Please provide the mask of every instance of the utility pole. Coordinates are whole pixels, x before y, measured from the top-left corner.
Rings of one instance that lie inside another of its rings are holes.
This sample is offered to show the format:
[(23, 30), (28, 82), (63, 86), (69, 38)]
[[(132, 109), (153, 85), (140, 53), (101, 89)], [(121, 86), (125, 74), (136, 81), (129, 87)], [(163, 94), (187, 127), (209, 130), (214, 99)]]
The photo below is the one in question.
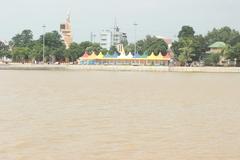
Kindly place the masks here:
[(134, 35), (135, 47), (135, 51), (134, 51), (136, 55), (137, 51), (137, 28), (138, 24), (136, 23), (132, 24), (134, 25)]
[(95, 33), (91, 32), (91, 42), (94, 43), (94, 34)]
[(96, 43), (96, 34), (94, 32), (93, 37), (93, 43)]
[(90, 40), (92, 43), (93, 40), (92, 35), (93, 33), (91, 31), (90, 36)]
[(43, 58), (43, 65), (45, 62), (45, 30), (46, 26), (45, 25), (41, 26), (43, 27), (43, 56), (42, 54)]
[(90, 38), (91, 36), (91, 42), (94, 43), (96, 42), (96, 34), (92, 32), (91, 33)]

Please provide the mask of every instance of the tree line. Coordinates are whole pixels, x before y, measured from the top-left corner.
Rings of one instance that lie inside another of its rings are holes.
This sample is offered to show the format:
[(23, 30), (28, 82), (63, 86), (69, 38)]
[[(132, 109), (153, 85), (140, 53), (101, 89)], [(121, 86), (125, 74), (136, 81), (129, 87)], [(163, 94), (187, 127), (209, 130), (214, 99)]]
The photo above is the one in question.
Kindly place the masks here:
[[(183, 65), (187, 63), (190, 63), (194, 61), (198, 62), (202, 61), (205, 62), (205, 65), (217, 65), (221, 57), (232, 61), (235, 60), (240, 60), (240, 35), (239, 31), (232, 29), (229, 27), (223, 27), (219, 29), (214, 28), (213, 30), (209, 32), (204, 36), (195, 34), (193, 27), (189, 26), (183, 26), (178, 35), (178, 40), (173, 43), (172, 49), (175, 55), (175, 58)], [(209, 46), (216, 42), (224, 42), (226, 45), (224, 49), (223, 49), (221, 53), (209, 54), (207, 54), (207, 51), (209, 51)]]
[[(44, 36), (45, 42), (44, 41), (45, 47), (45, 55), (44, 61), (49, 63), (60, 62), (74, 62), (86, 52), (90, 54), (94, 52), (97, 54), (101, 52), (104, 54), (108, 53), (112, 54), (118, 52), (116, 46), (113, 46), (108, 50), (102, 48), (99, 43), (94, 43), (86, 41), (79, 43), (75, 42), (71, 44), (69, 49), (67, 49), (62, 39), (60, 34), (56, 31), (52, 31), (45, 34)], [(43, 34), (38, 39), (34, 40), (33, 37), (33, 32), (30, 30), (24, 30), (20, 33), (15, 35), (11, 40), (8, 45), (7, 45), (0, 41), (0, 57), (5, 57), (10, 58), (15, 62), (23, 63), (30, 62), (43, 62)], [(157, 53), (161, 52), (166, 53), (168, 45), (162, 40), (151, 36), (147, 36), (145, 40), (138, 41), (138, 49), (140, 53), (146, 52), (150, 54), (152, 52)], [(127, 41), (123, 42), (126, 52), (134, 52), (135, 44), (130, 44), (129, 45)]]
[[(192, 26), (183, 26), (178, 34), (178, 39), (173, 42), (171, 50), (174, 52), (174, 59), (182, 65), (193, 62), (199, 62), (203, 61), (207, 65), (216, 65), (221, 57), (231, 60), (240, 60), (240, 32), (229, 27), (225, 27), (218, 29), (215, 28), (204, 36), (200, 34), (196, 34)], [(108, 50), (101, 48), (100, 44), (87, 41), (79, 43), (72, 43), (69, 49), (66, 48), (60, 34), (56, 31), (45, 33), (45, 62), (53, 63), (56, 62), (74, 62), (86, 52), (90, 53), (95, 52), (97, 55), (100, 51), (104, 54), (117, 52), (117, 48), (113, 46)], [(43, 34), (37, 39), (33, 39), (33, 32), (30, 30), (24, 30), (20, 33), (15, 35), (7, 45), (0, 41), (0, 57), (6, 57), (10, 58), (15, 62), (19, 62), (23, 63), (28, 62), (39, 62), (43, 61)], [(169, 49), (165, 41), (154, 36), (147, 35), (144, 39), (137, 41), (136, 46), (139, 54), (150, 54), (153, 52), (157, 54), (161, 53), (165, 55)], [(218, 54), (207, 54), (210, 45), (218, 41), (226, 43), (226, 46), (222, 52)], [(126, 53), (127, 52), (135, 52), (135, 44), (126, 42), (123, 42)]]
[[(33, 38), (33, 34), (31, 30), (23, 30), (20, 34), (16, 34), (11, 40), (8, 45), (7, 45), (2, 42), (0, 42), (0, 57), (7, 56), (5, 57), (11, 58), (15, 62), (19, 62), (23, 63), (28, 62), (33, 62), (35, 61), (39, 62), (43, 61), (43, 35), (41, 35), (38, 39), (34, 40)], [(69, 49), (66, 49), (66, 47), (62, 39), (60, 34), (56, 31), (51, 31), (53, 32), (49, 32), (44, 35), (45, 43), (45, 57), (44, 61), (47, 62), (73, 62), (77, 60), (85, 51), (91, 52), (96, 51), (104, 51), (100, 46), (99, 44), (95, 43), (88, 42), (83, 42), (79, 44), (75, 43), (72, 43)]]

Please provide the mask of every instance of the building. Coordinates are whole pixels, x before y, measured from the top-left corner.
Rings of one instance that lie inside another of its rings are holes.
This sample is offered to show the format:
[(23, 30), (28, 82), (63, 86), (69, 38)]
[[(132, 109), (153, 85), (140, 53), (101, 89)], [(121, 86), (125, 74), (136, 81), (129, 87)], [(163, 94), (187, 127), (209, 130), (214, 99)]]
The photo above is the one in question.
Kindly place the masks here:
[(66, 22), (60, 25), (60, 32), (62, 36), (62, 38), (65, 44), (67, 49), (68, 49), (73, 41), (72, 27), (71, 24), (70, 14), (69, 14), (66, 20)]
[(127, 41), (127, 34), (122, 32), (120, 32), (120, 29), (117, 25), (115, 28), (114, 26), (113, 37), (113, 46), (116, 46), (122, 43), (122, 41)]
[(117, 26), (115, 26), (113, 30), (114, 31), (108, 30), (102, 30), (102, 32), (100, 34), (100, 46), (105, 49), (110, 50), (111, 46), (116, 46), (116, 47), (124, 41), (127, 41), (127, 34), (122, 32), (120, 32), (120, 28)]
[(110, 50), (110, 49), (112, 45), (112, 31), (108, 30), (102, 30), (102, 32), (100, 34), (100, 46), (105, 49)]
[(215, 43), (209, 46), (210, 51), (209, 49), (208, 53), (216, 53), (217, 54), (218, 53), (222, 53), (226, 47), (226, 44), (223, 42), (215, 42)]
[(218, 63), (218, 65), (223, 65), (227, 63), (226, 58), (222, 53), (223, 53), (227, 45), (223, 42), (217, 42), (213, 43), (211, 46), (210, 44), (209, 49), (211, 50), (207, 51), (207, 54), (218, 54), (220, 55), (220, 59)]
[(171, 58), (172, 57), (168, 54), (164, 56), (160, 53), (157, 55), (153, 53), (150, 55), (149, 55), (146, 53), (142, 55), (138, 54), (139, 53), (134, 54), (130, 53), (124, 53), (124, 51), (120, 54), (116, 52), (112, 54), (110, 54), (108, 53), (104, 55), (105, 54), (100, 53), (97, 55), (94, 53), (88, 55), (87, 51), (83, 56), (79, 58), (78, 63), (82, 65), (125, 65), (132, 66), (130, 65), (139, 66), (168, 66), (170, 62)]

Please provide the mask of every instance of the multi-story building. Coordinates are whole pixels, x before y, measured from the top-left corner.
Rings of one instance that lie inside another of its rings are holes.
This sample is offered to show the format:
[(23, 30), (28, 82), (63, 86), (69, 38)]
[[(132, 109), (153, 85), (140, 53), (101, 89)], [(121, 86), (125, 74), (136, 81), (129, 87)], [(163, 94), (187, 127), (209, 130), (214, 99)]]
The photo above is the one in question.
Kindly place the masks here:
[(111, 48), (112, 44), (112, 32), (109, 30), (102, 30), (102, 32), (100, 34), (100, 46), (105, 49), (109, 50)]
[(66, 22), (60, 25), (60, 32), (62, 36), (62, 38), (65, 44), (67, 49), (68, 49), (73, 41), (72, 29), (71, 24), (70, 14), (69, 14), (66, 20)]
[(120, 43), (121, 45), (122, 41), (126, 41), (127, 39), (127, 34), (122, 32), (120, 32), (120, 28), (116, 26), (113, 31), (109, 30), (103, 30), (100, 34), (100, 46), (105, 49), (109, 49), (108, 50), (112, 47), (110, 46), (115, 46), (117, 47)]

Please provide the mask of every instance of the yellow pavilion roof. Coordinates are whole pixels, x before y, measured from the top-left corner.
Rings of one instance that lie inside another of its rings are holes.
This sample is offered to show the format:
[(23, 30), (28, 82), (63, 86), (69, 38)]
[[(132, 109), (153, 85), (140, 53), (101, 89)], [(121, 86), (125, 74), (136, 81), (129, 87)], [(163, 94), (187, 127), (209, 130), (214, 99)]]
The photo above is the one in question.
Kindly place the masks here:
[(152, 54), (146, 58), (149, 59), (153, 59), (151, 60), (158, 59), (157, 55), (156, 57), (155, 55), (152, 51)]
[(164, 58), (160, 52), (158, 56), (157, 56), (159, 60), (164, 60)]
[(88, 58), (89, 59), (96, 59), (97, 57), (97, 56), (94, 51)]
[(97, 57), (97, 59), (103, 59), (104, 57), (104, 55), (102, 53), (101, 51)]

